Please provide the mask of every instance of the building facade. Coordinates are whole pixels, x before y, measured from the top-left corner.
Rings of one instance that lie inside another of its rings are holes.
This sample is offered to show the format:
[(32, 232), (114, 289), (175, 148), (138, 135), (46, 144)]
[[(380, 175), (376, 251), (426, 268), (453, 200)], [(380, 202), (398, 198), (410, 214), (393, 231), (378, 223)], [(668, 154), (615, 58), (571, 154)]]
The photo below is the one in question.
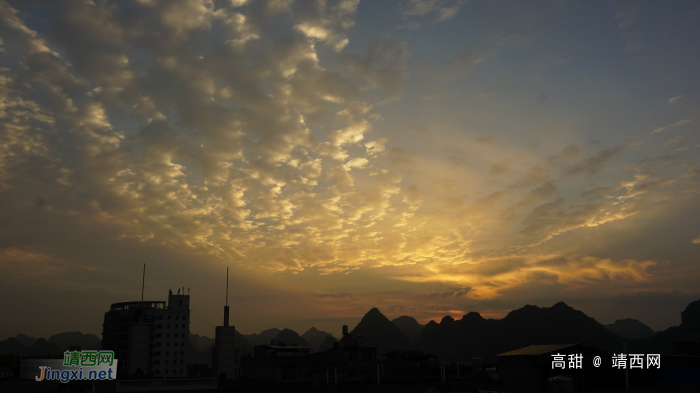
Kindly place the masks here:
[(304, 383), (309, 381), (309, 348), (296, 345), (287, 345), (273, 340), (271, 344), (255, 346), (252, 354), (242, 359), (241, 364), (241, 374), (244, 379), (269, 383)]
[(140, 301), (113, 303), (104, 317), (102, 337), (102, 350), (114, 350), (118, 365), (118, 377), (123, 378), (139, 376), (146, 376), (166, 378), (186, 377), (189, 335), (190, 311), (189, 307), (190, 297), (184, 294), (184, 287), (182, 293), (174, 294), (169, 290), (168, 301)]
[(229, 379), (235, 379), (236, 354), (235, 343), (235, 326), (229, 326), (229, 306), (225, 306), (224, 311), (224, 325), (215, 327), (215, 342), (212, 354), (212, 361), (214, 376), (218, 378)]

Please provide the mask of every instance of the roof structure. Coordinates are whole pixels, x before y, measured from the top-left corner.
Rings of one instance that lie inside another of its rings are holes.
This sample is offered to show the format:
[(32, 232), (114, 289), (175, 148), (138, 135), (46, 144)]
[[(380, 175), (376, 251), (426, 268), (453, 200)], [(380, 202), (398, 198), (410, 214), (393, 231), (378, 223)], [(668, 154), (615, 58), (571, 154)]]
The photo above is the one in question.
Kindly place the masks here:
[(266, 344), (266, 347), (277, 349), (308, 349), (310, 348), (306, 347), (298, 345), (274, 345)]
[(573, 344), (562, 344), (540, 345), (532, 345), (527, 347), (504, 353), (495, 356), (509, 356), (538, 355), (542, 355), (546, 354), (566, 348), (578, 345), (577, 342)]

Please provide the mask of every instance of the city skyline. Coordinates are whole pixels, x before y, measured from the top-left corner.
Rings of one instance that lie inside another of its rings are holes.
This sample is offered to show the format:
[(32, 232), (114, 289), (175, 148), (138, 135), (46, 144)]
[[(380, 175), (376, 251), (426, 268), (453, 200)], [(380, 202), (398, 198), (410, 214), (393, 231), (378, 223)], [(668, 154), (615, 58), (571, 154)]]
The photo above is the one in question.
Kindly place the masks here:
[(374, 306), (391, 319), (408, 314), (423, 323), (478, 310), (484, 317), (500, 318), (527, 303), (549, 308), (560, 300), (605, 324), (632, 317), (659, 331), (680, 323), (680, 312), (699, 297), (700, 203), (700, 135), (699, 131), (700, 7), (693, 1), (529, 2), (418, 0), (375, 2), (352, 0), (330, 1), (245, 0), (164, 2), (144, 1), (0, 2), (0, 270), (1, 314), (11, 317), (0, 326), (0, 338), (22, 334), (39, 337), (75, 330), (100, 335), (103, 314), (111, 304), (141, 299), (142, 265), (146, 264), (144, 301), (164, 301), (168, 289), (191, 288), (191, 333), (212, 337), (225, 303), (225, 269), (230, 266), (230, 322), (246, 335), (270, 328), (290, 328), (301, 333), (312, 326), (339, 336), (340, 325), (354, 326)]

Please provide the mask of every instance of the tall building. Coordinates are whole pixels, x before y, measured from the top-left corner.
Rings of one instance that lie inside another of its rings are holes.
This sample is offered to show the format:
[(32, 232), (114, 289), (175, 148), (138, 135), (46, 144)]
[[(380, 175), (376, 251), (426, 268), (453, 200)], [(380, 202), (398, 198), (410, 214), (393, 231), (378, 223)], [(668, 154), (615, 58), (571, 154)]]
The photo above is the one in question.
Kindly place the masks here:
[(117, 374), (120, 378), (144, 375), (167, 378), (186, 377), (189, 335), (190, 312), (189, 305), (191, 296), (185, 295), (183, 287), (182, 294), (169, 292), (167, 304), (163, 301), (136, 301), (111, 304), (110, 311), (105, 312), (102, 336), (102, 350), (114, 350), (115, 358), (119, 360)]
[(212, 364), (215, 377), (220, 378), (231, 379), (235, 379), (235, 326), (229, 326), (229, 306), (227, 305), (228, 289), (228, 267), (227, 269), (226, 304), (224, 308), (224, 321), (223, 326), (217, 326), (215, 329), (215, 342), (212, 355)]

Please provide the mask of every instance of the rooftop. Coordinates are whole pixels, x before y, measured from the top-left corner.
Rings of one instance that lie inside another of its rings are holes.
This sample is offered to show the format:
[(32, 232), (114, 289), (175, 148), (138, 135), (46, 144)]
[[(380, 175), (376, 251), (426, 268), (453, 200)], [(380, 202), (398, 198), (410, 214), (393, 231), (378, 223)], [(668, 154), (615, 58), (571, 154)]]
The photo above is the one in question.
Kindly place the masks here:
[(542, 355), (557, 351), (574, 346), (579, 345), (576, 343), (572, 344), (562, 344), (540, 345), (532, 345), (527, 347), (504, 353), (495, 356), (510, 356), (533, 355)]

